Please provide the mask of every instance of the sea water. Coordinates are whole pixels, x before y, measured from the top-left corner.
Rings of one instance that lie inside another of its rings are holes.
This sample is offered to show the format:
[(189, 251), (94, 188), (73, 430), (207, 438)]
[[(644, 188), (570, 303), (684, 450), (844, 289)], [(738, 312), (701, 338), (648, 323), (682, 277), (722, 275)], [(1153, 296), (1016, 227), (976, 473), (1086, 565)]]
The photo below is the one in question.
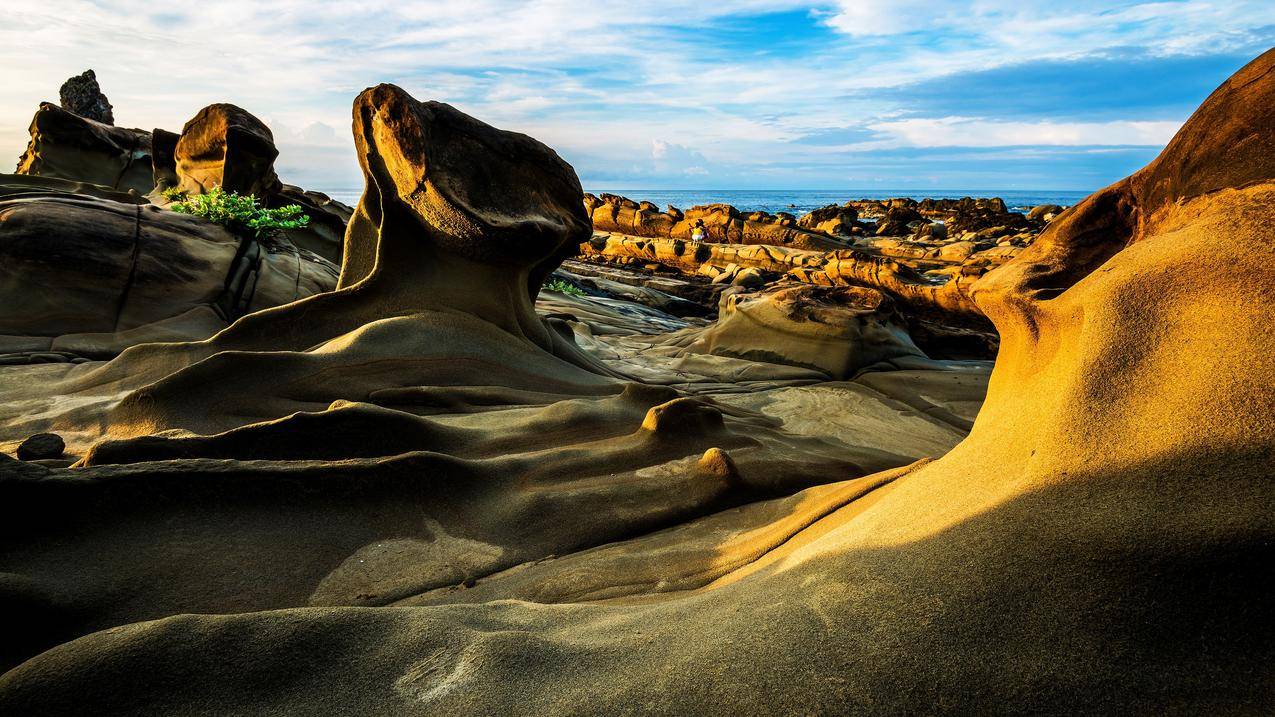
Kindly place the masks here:
[[(1027, 212), (1031, 207), (1043, 204), (1073, 205), (1090, 193), (1083, 191), (1032, 190), (934, 189), (928, 190), (900, 189), (767, 190), (670, 190), (585, 187), (585, 191), (600, 194), (604, 192), (624, 196), (635, 201), (649, 201), (663, 209), (670, 204), (681, 209), (700, 204), (725, 203), (744, 211), (788, 212), (799, 216), (814, 209), (831, 204), (841, 204), (849, 200), (870, 199), (878, 200), (898, 197), (945, 199), (1001, 197), (1011, 211)], [(339, 201), (352, 205), (358, 201), (361, 189), (342, 189), (320, 190)]]

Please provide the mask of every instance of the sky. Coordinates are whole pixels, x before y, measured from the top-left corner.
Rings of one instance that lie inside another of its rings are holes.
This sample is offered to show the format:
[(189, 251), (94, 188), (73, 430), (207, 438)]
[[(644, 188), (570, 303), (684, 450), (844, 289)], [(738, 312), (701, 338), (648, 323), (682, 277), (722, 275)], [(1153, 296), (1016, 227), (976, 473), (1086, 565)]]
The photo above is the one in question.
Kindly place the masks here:
[(1095, 190), (1127, 175), (1153, 158), (1201, 101), (1226, 77), (1275, 43), (1275, 1), (1187, 0), (1172, 2), (833, 0), (819, 3), (772, 0), (698, 2), (578, 0), (414, 2), (410, 0), (342, 2), (232, 0), (174, 4), (148, 0), (0, 0), (0, 151), (16, 159), (26, 145), (29, 121), (40, 100), (55, 100), (64, 79), (92, 67), (113, 107), (117, 125), (177, 130), (205, 104), (231, 101), (269, 124), (281, 151), (276, 167), (285, 181), (320, 191), (361, 187), (350, 131), (350, 106), (359, 90), (385, 81), (400, 85), (418, 99), (442, 100), (496, 127), (527, 133), (553, 147), (574, 166), (586, 188), (729, 189), (937, 188)]

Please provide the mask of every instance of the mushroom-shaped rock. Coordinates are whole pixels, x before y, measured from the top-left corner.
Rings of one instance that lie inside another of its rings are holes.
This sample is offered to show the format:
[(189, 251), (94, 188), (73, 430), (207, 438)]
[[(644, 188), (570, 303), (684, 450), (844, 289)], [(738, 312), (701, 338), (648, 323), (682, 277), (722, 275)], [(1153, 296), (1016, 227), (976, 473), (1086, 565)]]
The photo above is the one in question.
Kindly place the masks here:
[[(546, 146), (524, 135), (498, 130), (441, 103), (416, 101), (396, 86), (384, 85), (363, 92), (354, 104), (355, 141), (368, 185), (345, 233), (345, 260), (336, 290), (244, 317), (208, 341), (138, 346), (66, 389), (79, 393), (102, 392), (103, 401), (118, 400), (103, 420), (90, 421), (89, 435), (131, 436), (172, 428), (211, 433), (299, 411), (318, 410), (337, 400), (365, 400), (378, 390), (408, 386), (496, 385), (517, 390), (556, 391), (563, 395), (604, 395), (621, 390), (614, 373), (578, 349), (569, 337), (537, 317), (532, 302), (543, 278), (590, 234), (579, 185), (572, 168)], [(38, 419), (53, 425), (52, 415)], [(131, 391), (119, 399), (121, 386)]]
[(218, 185), (227, 190), (263, 198), (277, 193), (280, 184), (272, 166), (278, 154), (270, 129), (250, 112), (231, 104), (219, 103), (202, 108), (184, 127), (174, 150), (176, 170), (180, 188), (192, 194), (203, 193)]
[[(444, 286), (474, 295), (473, 305), (484, 302), (479, 296), (497, 291), (491, 284), (475, 284), (467, 273), (479, 272), (498, 284), (515, 287), (525, 298), (517, 307), (527, 313), (543, 279), (592, 234), (579, 182), (572, 168), (551, 149), (528, 136), (491, 127), (441, 102), (418, 102), (398, 86), (384, 84), (361, 92), (354, 104), (355, 143), (367, 185), (347, 232), (341, 287), (374, 277), (380, 282), (427, 275), (431, 292)], [(419, 284), (404, 291), (420, 291)]]

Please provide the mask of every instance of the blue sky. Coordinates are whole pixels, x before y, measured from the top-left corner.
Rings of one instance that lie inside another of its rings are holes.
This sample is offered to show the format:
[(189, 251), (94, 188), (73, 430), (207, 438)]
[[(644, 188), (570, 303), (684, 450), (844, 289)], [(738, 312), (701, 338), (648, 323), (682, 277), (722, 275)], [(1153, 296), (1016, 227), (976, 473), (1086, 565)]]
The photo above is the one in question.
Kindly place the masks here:
[(190, 5), (137, 0), (7, 0), (0, 30), (0, 150), (21, 154), (31, 114), (40, 100), (54, 99), (64, 78), (94, 67), (121, 125), (178, 129), (203, 105), (231, 101), (267, 120), (282, 151), (277, 167), (285, 180), (320, 190), (361, 186), (349, 133), (349, 106), (357, 91), (379, 82), (397, 83), (419, 98), (444, 100), (496, 126), (526, 132), (558, 149), (590, 188), (850, 188), (1097, 189), (1145, 165), (1217, 83), (1275, 43), (1275, 2), (1238, 0), (1164, 2), (837, 0), (819, 3), (764, 0), (705, 3), (578, 0), (427, 2), (213, 1)]

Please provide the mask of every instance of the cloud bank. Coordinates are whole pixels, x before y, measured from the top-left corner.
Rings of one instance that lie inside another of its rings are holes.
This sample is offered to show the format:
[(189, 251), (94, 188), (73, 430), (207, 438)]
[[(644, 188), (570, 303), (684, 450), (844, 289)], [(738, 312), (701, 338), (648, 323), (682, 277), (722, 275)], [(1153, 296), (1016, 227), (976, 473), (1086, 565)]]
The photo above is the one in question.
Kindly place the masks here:
[(819, 3), (760, 0), (715, 3), (538, 1), (392, 2), (227, 1), (189, 6), (127, 0), (9, 0), (0, 30), (0, 148), (16, 158), (25, 144), (26, 126), (39, 100), (54, 99), (63, 79), (94, 67), (121, 125), (177, 129), (202, 106), (219, 100), (239, 104), (270, 123), (281, 147), (280, 173), (286, 180), (318, 189), (359, 185), (349, 130), (349, 103), (360, 89), (381, 82), (397, 83), (419, 98), (444, 100), (497, 126), (527, 132), (557, 148), (591, 187), (850, 188), (863, 186), (1094, 189), (1122, 176), (1151, 157), (1215, 85), (1275, 40), (1275, 6), (1266, 1), (1099, 2), (848, 0)]

